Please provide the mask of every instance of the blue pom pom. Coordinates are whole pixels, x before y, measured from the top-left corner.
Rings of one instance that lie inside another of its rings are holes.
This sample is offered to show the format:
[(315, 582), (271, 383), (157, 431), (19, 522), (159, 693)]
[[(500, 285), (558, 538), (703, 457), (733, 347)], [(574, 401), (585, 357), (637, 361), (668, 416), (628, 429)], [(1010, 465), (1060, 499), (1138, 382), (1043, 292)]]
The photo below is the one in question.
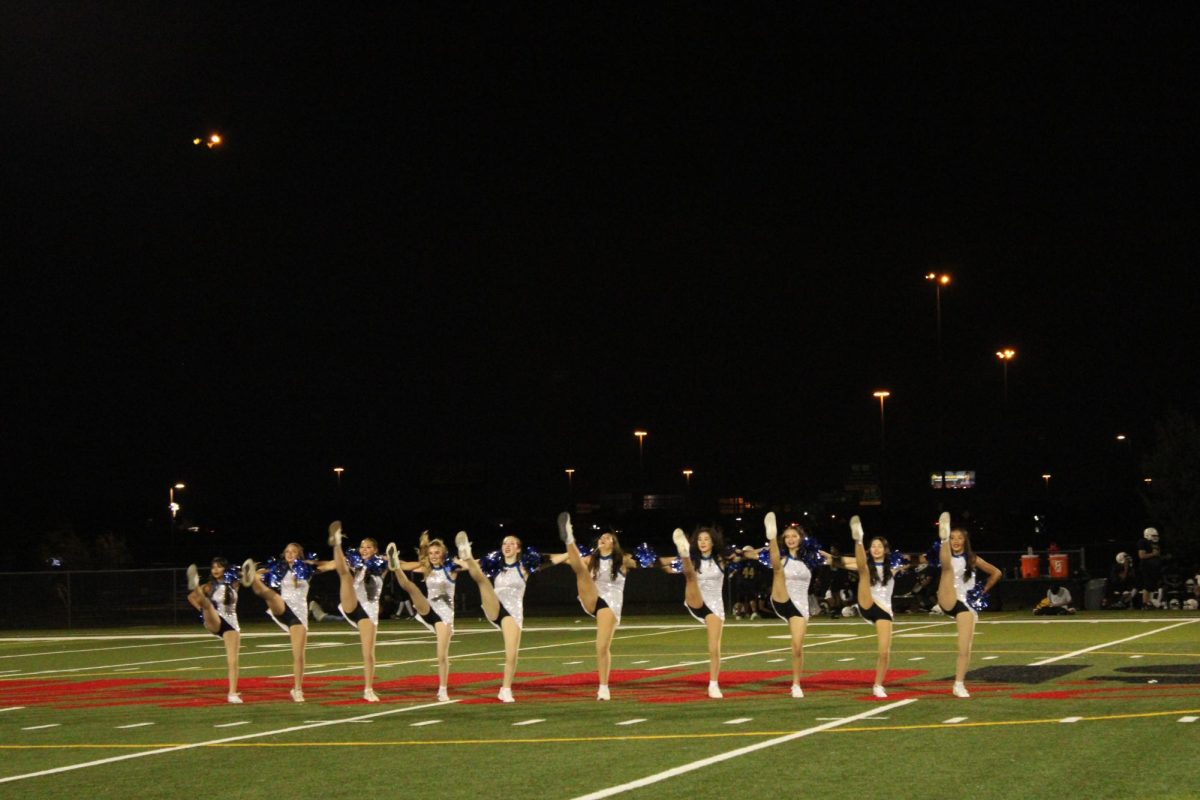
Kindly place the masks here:
[(763, 566), (769, 569), (771, 568), (770, 550), (769, 546), (761, 548), (758, 552), (757, 561)]
[(683, 563), (681, 558), (677, 556), (675, 559), (673, 559), (670, 565), (670, 571), (677, 573), (683, 573)]
[(367, 573), (371, 575), (376, 576), (383, 574), (387, 571), (387, 559), (376, 554), (367, 559), (363, 562), (366, 568)]
[(967, 604), (977, 612), (982, 611), (990, 606), (990, 597), (983, 587), (977, 584), (967, 591)]
[(307, 581), (313, 573), (313, 566), (303, 561), (297, 560), (292, 564), (291, 568), (297, 580), (303, 581)]
[(347, 548), (344, 552), (345, 558), (348, 566), (352, 571), (360, 568), (364, 565), (364, 561), (362, 557), (355, 548)]
[(586, 558), (594, 552), (593, 548), (587, 545), (583, 545), (581, 546), (577, 544), (577, 548), (579, 551), (581, 558)]
[(654, 548), (644, 541), (634, 549), (634, 558), (640, 568), (648, 568), (657, 562), (658, 556)]
[(310, 552), (304, 555), (304, 560), (310, 562), (315, 562), (318, 560), (318, 556), (316, 552)]
[(480, 561), (480, 565), (483, 572), (490, 578), (494, 578), (499, 572), (503, 562), (503, 558), (499, 550), (488, 552)]
[(222, 576), (221, 582), (225, 585), (237, 585), (240, 581), (240, 566), (231, 566), (226, 568)]
[(266, 568), (265, 581), (269, 587), (278, 591), (281, 587), (282, 580), (288, 569), (287, 562), (273, 557), (267, 561)]
[(535, 549), (531, 547), (525, 547), (524, 551), (520, 557), (520, 562), (528, 573), (533, 573), (540, 567), (542, 559), (541, 554)]
[(825, 564), (824, 556), (820, 553), (821, 547), (819, 542), (814, 538), (805, 535), (801, 543), (800, 554), (801, 559), (810, 570), (814, 571)]
[(907, 562), (906, 556), (902, 553), (898, 551), (894, 551), (890, 553), (888, 560), (891, 570), (894, 572)]

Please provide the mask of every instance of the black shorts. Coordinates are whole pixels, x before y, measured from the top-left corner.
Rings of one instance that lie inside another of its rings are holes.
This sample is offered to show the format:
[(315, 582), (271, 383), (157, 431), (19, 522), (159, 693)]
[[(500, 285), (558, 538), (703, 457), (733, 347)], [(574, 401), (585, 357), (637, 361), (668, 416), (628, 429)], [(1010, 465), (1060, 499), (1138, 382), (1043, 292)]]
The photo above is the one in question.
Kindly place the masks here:
[(295, 614), (290, 607), (285, 605), (285, 610), (283, 614), (275, 618), (288, 627), (297, 626), (303, 626), (304, 624)]
[(488, 622), (498, 629), (501, 629), (501, 623), (504, 618), (512, 616), (501, 602), (499, 605), (499, 611), (495, 619), (488, 618)]
[(960, 614), (965, 613), (973, 613), (972, 609), (970, 608), (959, 599), (952, 608), (948, 610), (939, 606), (944, 613), (948, 616), (956, 617)]
[(223, 618), (220, 618), (220, 629), (212, 634), (222, 639), (227, 632), (239, 632)]
[(361, 604), (356, 605), (352, 612), (347, 613), (339, 603), (338, 609), (342, 616), (353, 626), (357, 629), (359, 621), (366, 620), (370, 621), (370, 616), (363, 608)]
[(431, 606), (429, 612), (423, 615), (418, 613), (414, 617), (431, 632), (436, 632), (435, 627), (436, 623), (445, 623), (442, 619)]
[(582, 599), (579, 597), (581, 606), (586, 614), (595, 619), (601, 609), (611, 608), (603, 598), (598, 596), (597, 599), (596, 607), (593, 611), (589, 612), (586, 608), (582, 606)]
[(699, 622), (704, 624), (707, 616), (715, 614), (706, 604), (702, 604), (699, 608), (695, 608), (688, 606), (685, 601), (685, 607), (690, 615)]
[(865, 608), (860, 607), (862, 618), (872, 623), (882, 620), (893, 621), (893, 616), (876, 605)]
[(776, 616), (785, 621), (798, 617), (807, 620), (807, 616), (802, 613), (790, 599), (782, 603), (778, 603), (771, 598), (771, 606)]

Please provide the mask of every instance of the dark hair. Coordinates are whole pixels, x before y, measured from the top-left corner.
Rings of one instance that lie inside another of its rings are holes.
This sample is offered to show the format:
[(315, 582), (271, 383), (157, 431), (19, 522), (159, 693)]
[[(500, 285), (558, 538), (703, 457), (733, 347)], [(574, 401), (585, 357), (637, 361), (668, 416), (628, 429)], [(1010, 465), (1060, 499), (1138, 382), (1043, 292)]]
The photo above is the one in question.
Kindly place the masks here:
[[(214, 593), (218, 585), (223, 585), (227, 588), (224, 594), (224, 603), (227, 613), (236, 602), (236, 588), (222, 582), (213, 586)], [(224, 569), (228, 569), (229, 565), (228, 559), (223, 557), (214, 557), (210, 563)], [(210, 574), (210, 582), (214, 582)]]
[(704, 533), (709, 534), (712, 544), (712, 557), (723, 570), (728, 560), (723, 553), (724, 545), (722, 532), (719, 526), (698, 526), (689, 538), (690, 556), (694, 566), (699, 568), (701, 557), (697, 543), (700, 535)]
[(963, 577), (963, 584), (969, 582), (976, 568), (976, 556), (972, 548), (968, 530), (962, 527), (954, 527), (951, 532), (957, 531), (962, 533), (964, 538), (963, 549), (963, 555), (966, 560), (966, 565)]
[(782, 529), (779, 538), (781, 556), (791, 557), (791, 550), (786, 546), (785, 537), (788, 530), (795, 530), (801, 538), (796, 549), (798, 558), (802, 553), (804, 540), (808, 534), (804, 527), (798, 523), (790, 523)]
[[(880, 578), (873, 567), (873, 563), (868, 563), (868, 572), (871, 585), (879, 584), (884, 586), (892, 579), (893, 575), (889, 557), (891, 552), (889, 543), (883, 536), (872, 536), (868, 544), (872, 544), (877, 540), (882, 543), (884, 550), (882, 577)], [(870, 553), (868, 552), (868, 558), (870, 558)]]
[(613, 541), (613, 548), (610, 568), (611, 572), (610, 577), (614, 579), (623, 567), (624, 561), (624, 554), (619, 542), (616, 532), (610, 529), (605, 529), (596, 539), (593, 543), (593, 551), (589, 557), (590, 563), (590, 571), (594, 580), (597, 576), (601, 559), (598, 549), (599, 539), (606, 534), (610, 535)]

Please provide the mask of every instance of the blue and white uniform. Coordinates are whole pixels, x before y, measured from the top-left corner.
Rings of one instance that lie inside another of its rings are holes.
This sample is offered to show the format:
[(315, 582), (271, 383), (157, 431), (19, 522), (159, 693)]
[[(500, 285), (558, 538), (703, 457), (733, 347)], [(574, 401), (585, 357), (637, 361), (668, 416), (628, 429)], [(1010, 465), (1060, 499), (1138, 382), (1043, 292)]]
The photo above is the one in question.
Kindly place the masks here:
[(874, 562), (868, 567), (874, 571), (879, 583), (871, 582), (870, 591), (874, 606), (892, 616), (892, 599), (894, 587), (894, 575), (883, 583), (884, 563), (880, 562)]
[(597, 593), (614, 615), (618, 624), (621, 618), (624, 590), (626, 579), (625, 573), (618, 567), (614, 576), (613, 573), (613, 560), (611, 556), (602, 556), (597, 553), (593, 557), (599, 560), (599, 565), (594, 580), (597, 589)]
[(806, 619), (810, 618), (810, 612), (809, 592), (812, 576), (812, 572), (804, 561), (798, 558), (794, 558), (785, 552), (782, 556), (782, 566), (784, 574), (786, 590), (790, 601), (797, 611)]
[(974, 615), (979, 616), (967, 601), (968, 592), (975, 587), (975, 574), (972, 570), (968, 580), (967, 576), (967, 560), (965, 555), (952, 555), (951, 564), (956, 599), (970, 610)]
[[(380, 596), (382, 591), (383, 579), (382, 575), (371, 575), (365, 567), (361, 567), (353, 571), (353, 584), (359, 609), (363, 611), (373, 624), (378, 625), (379, 619)], [(345, 618), (346, 614), (339, 603), (339, 609)], [(356, 623), (347, 618), (352, 626), (357, 627)], [(375, 599), (369, 599), (368, 587), (370, 587), (370, 595)]]
[[(497, 597), (503, 608), (515, 621), (519, 629), (523, 629), (523, 599), (527, 582), (527, 576), (520, 562), (509, 564), (504, 562), (493, 580), (494, 589)], [(492, 623), (499, 628), (499, 619)]]
[[(698, 586), (705, 606), (721, 621), (725, 620), (724, 594), (723, 590), (725, 574), (721, 566), (714, 558), (702, 556), (696, 569)], [(685, 604), (692, 616), (702, 622), (705, 621), (695, 615), (694, 610)]]
[(452, 630), (454, 622), (454, 602), (456, 582), (452, 568), (449, 564), (444, 564), (440, 567), (431, 567), (425, 578), (426, 591), (429, 604), (434, 613)]
[(237, 613), (237, 603), (238, 593), (236, 587), (223, 583), (217, 585), (213, 590), (210, 599), (220, 619), (235, 631), (240, 632)]
[[(308, 628), (308, 615), (307, 598), (309, 586), (309, 581), (296, 578), (295, 572), (289, 569), (281, 579), (280, 594), (286, 605), (306, 629)], [(285, 623), (277, 618), (268, 609), (267, 614), (286, 632), (289, 628)]]

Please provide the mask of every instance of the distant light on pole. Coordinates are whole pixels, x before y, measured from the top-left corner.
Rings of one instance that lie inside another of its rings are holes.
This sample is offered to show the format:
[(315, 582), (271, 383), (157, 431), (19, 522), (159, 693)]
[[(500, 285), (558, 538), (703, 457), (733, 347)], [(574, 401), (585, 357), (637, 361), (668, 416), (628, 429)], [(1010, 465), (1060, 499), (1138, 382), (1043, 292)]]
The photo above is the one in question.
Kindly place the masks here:
[(689, 468), (682, 469), (682, 473), (685, 478), (686, 485), (690, 488), (690, 482), (692, 477), (694, 473), (694, 470)]
[(633, 435), (638, 439), (639, 449), (639, 470), (644, 472), (644, 440), (648, 433), (646, 430), (634, 430)]
[(935, 289), (935, 302), (938, 362), (940, 372), (942, 357), (942, 328), (940, 299), (941, 287), (950, 285), (951, 279), (949, 274), (929, 272), (925, 276), (926, 281), (934, 283)]
[(1016, 351), (1011, 348), (1005, 348), (995, 353), (1002, 364), (1003, 370), (1003, 400), (1006, 404), (1008, 400), (1007, 368), (1010, 361), (1014, 359), (1016, 355)]
[(1128, 438), (1123, 434), (1119, 434), (1115, 437), (1117, 441), (1124, 441)]
[(182, 490), (186, 489), (186, 484), (179, 482), (169, 487), (169, 509), (172, 521), (176, 518), (181, 506), (175, 501), (174, 494), (176, 490)]
[(880, 409), (881, 431), (881, 452), (885, 447), (886, 440), (885, 435), (886, 428), (885, 423), (885, 400), (890, 397), (890, 391), (886, 390), (876, 390), (871, 395), (879, 400)]
[(332, 469), (335, 474), (337, 487), (340, 489), (341, 487), (342, 476), (345, 470), (344, 468), (339, 466)]
[(573, 476), (576, 471), (574, 468), (567, 468), (563, 471), (567, 476), (569, 493), (573, 487)]
[(1048, 473), (1045, 473), (1041, 475), (1042, 480), (1043, 478), (1045, 488), (1048, 493), (1049, 490), (1049, 485), (1052, 475)]

